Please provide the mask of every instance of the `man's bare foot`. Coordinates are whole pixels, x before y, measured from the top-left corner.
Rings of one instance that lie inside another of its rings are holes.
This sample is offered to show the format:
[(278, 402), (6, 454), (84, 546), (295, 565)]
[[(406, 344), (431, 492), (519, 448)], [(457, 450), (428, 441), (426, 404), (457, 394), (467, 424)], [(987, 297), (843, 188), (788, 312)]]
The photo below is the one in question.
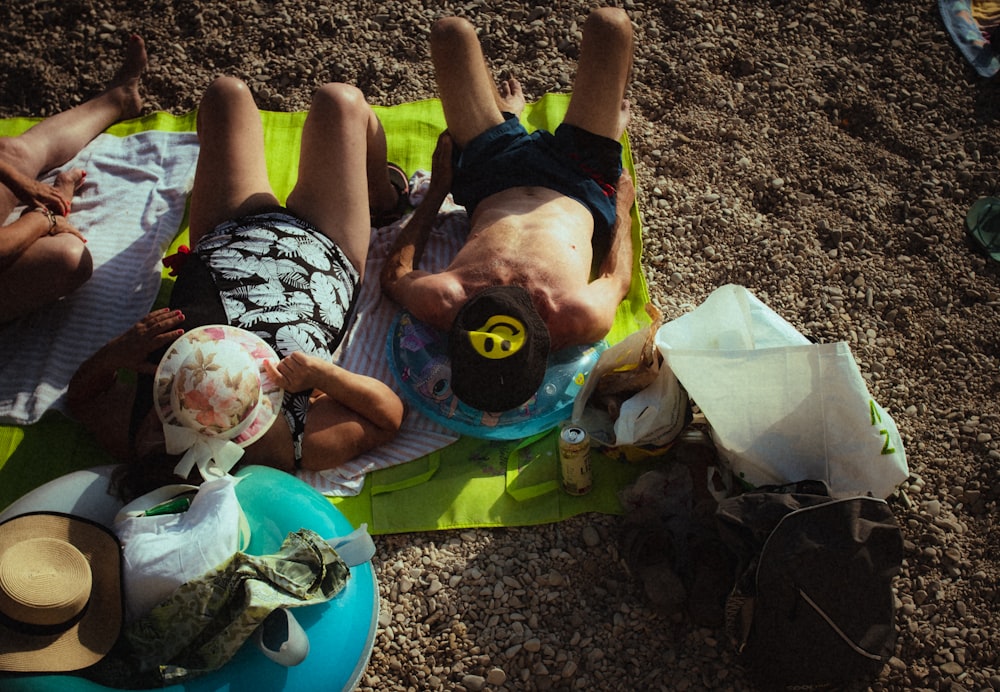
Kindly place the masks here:
[(119, 96), (122, 115), (122, 119), (138, 116), (142, 111), (143, 101), (139, 91), (140, 79), (148, 64), (148, 59), (144, 41), (139, 35), (132, 34), (129, 39), (124, 62), (108, 86), (107, 92)]
[(67, 215), (73, 198), (77, 190), (84, 184), (86, 177), (86, 172), (82, 169), (75, 168), (59, 172), (54, 181), (53, 186), (55, 189), (66, 202), (66, 215)]
[(526, 102), (522, 86), (516, 77), (501, 81), (498, 85), (499, 104), (501, 111), (513, 113), (515, 116), (520, 117), (525, 107)]
[(623, 99), (621, 105), (617, 130), (618, 134), (617, 139), (620, 139), (625, 131), (629, 121), (630, 121), (630, 103), (627, 99)]

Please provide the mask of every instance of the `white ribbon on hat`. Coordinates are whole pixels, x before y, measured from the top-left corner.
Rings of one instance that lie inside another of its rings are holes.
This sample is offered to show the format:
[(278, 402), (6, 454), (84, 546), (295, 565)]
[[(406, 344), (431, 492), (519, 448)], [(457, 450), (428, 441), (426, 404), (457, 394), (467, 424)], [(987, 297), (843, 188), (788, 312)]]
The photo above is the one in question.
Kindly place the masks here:
[(186, 479), (196, 465), (204, 480), (225, 475), (226, 476), (244, 454), (244, 449), (230, 440), (221, 438), (205, 436), (186, 427), (164, 423), (163, 428), (167, 454), (185, 453), (173, 470), (176, 475)]

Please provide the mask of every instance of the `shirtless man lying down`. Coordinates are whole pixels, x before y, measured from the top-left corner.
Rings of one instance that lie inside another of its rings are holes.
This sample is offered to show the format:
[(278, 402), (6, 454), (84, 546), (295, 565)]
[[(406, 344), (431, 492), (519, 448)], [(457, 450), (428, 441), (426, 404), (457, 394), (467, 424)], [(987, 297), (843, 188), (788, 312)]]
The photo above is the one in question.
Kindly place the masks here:
[[(447, 126), (436, 151), (430, 192), (396, 240), (381, 276), (383, 291), (422, 321), (449, 333), (453, 392), (474, 408), (496, 412), (517, 407), (532, 397), (543, 379), (549, 351), (600, 340), (611, 328), (618, 305), (629, 290), (633, 262), (629, 212), (635, 197), (631, 178), (622, 171), (620, 140), (628, 120), (628, 104), (624, 97), (632, 65), (633, 33), (630, 19), (622, 9), (602, 8), (592, 11), (585, 24), (578, 71), (566, 116), (555, 132), (526, 132), (511, 104), (523, 104), (521, 86), (511, 79), (498, 88), (490, 75), (473, 25), (459, 17), (437, 20), (431, 32), (431, 52)], [(435, 214), (448, 192), (470, 212), (470, 230), (466, 243), (446, 269), (434, 274), (417, 269)], [(593, 276), (594, 247), (608, 249)]]

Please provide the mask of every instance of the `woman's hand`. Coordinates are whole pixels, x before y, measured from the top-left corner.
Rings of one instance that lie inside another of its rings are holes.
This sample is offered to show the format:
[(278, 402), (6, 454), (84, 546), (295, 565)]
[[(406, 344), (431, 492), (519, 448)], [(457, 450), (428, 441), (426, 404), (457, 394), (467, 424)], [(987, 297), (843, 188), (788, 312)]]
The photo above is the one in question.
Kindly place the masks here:
[(298, 392), (315, 388), (323, 370), (337, 367), (316, 357), (297, 350), (281, 360), (276, 366), (269, 361), (265, 363), (265, 367), (278, 384), (287, 391)]
[[(69, 383), (67, 395), (70, 412), (91, 430), (99, 432), (99, 436), (108, 435), (108, 429), (119, 427), (108, 422), (122, 415), (122, 388), (118, 387), (117, 370), (125, 368), (142, 373), (155, 374), (156, 364), (148, 362), (148, 355), (171, 343), (184, 332), (177, 327), (185, 318), (179, 310), (165, 308), (150, 313), (122, 334), (103, 346), (80, 366)], [(117, 454), (123, 458), (129, 445), (124, 434), (118, 439), (120, 430), (128, 431), (127, 421), (107, 439), (117, 438), (114, 444), (106, 442), (105, 447), (121, 450)]]
[(86, 244), (87, 240), (80, 230), (74, 226), (63, 216), (56, 215), (54, 217), (54, 224), (48, 234), (53, 236), (66, 233), (76, 236), (82, 242)]
[(61, 216), (67, 216), (70, 210), (70, 204), (54, 186), (25, 177), (21, 177), (11, 187), (12, 191), (21, 202), (29, 207), (44, 207)]
[(153, 374), (157, 365), (147, 361), (149, 355), (171, 343), (183, 334), (185, 330), (177, 328), (184, 320), (184, 315), (178, 310), (163, 308), (150, 313), (122, 334), (111, 341), (104, 347), (105, 355), (117, 368), (127, 368), (137, 372)]

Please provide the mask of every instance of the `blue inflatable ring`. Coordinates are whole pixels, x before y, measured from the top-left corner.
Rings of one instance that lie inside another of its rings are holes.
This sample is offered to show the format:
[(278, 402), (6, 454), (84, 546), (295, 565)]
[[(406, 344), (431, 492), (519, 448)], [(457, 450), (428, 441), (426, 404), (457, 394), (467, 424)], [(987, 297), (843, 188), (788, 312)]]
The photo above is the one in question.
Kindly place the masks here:
[[(155, 689), (161, 692), (220, 692), (251, 690), (266, 692), (281, 690), (354, 690), (368, 662), (373, 646), (378, 623), (379, 601), (377, 581), (370, 561), (351, 568), (351, 577), (339, 594), (328, 602), (294, 609), (295, 617), (309, 636), (311, 652), (299, 666), (285, 667), (269, 660), (249, 640), (222, 669), (180, 684)], [(307, 527), (328, 538), (345, 535), (355, 528), (322, 494), (295, 477), (268, 467), (252, 466), (235, 474), (245, 479), (235, 487), (251, 529), (250, 554), (269, 554), (277, 550), (287, 533)], [(75, 472), (56, 479), (25, 495), (1, 514), (0, 519), (31, 511), (61, 511), (108, 523), (121, 505), (105, 492), (112, 467), (103, 467)], [(74, 675), (0, 675), (0, 688), (6, 692), (98, 692), (115, 690)]]
[(450, 360), (447, 353), (447, 335), (415, 318), (407, 310), (401, 310), (389, 329), (386, 351), (390, 368), (406, 399), (428, 418), (456, 432), (476, 438), (506, 440), (521, 439), (552, 428), (569, 417), (575, 397), (607, 344), (603, 341), (590, 345), (570, 347), (550, 355), (544, 380), (534, 396), (520, 407), (497, 414), (482, 411), (465, 404), (452, 392)]

